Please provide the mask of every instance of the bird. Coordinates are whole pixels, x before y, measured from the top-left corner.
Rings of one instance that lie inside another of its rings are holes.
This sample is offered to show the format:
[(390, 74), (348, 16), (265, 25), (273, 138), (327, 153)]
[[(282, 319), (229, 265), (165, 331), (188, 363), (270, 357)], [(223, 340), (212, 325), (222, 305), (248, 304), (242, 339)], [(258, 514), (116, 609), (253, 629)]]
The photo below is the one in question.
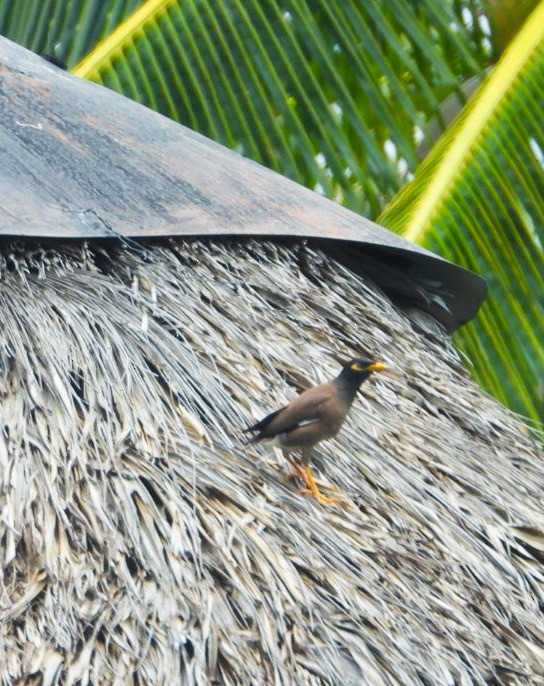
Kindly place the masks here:
[[(288, 478), (301, 478), (305, 484), (305, 488), (299, 490), (299, 493), (308, 493), (314, 496), (318, 502), (325, 504), (339, 501), (339, 499), (327, 496), (319, 491), (309, 465), (313, 449), (320, 441), (333, 437), (339, 430), (343, 423), (361, 385), (374, 372), (390, 371), (384, 362), (362, 358), (356, 358), (344, 363), (341, 372), (332, 381), (309, 388), (296, 397), (291, 403), (269, 414), (258, 422), (244, 429), (244, 433), (253, 433), (249, 443), (271, 440), (282, 449), (285, 457), (295, 471)], [(300, 450), (300, 460), (296, 461), (290, 457), (289, 452)]]

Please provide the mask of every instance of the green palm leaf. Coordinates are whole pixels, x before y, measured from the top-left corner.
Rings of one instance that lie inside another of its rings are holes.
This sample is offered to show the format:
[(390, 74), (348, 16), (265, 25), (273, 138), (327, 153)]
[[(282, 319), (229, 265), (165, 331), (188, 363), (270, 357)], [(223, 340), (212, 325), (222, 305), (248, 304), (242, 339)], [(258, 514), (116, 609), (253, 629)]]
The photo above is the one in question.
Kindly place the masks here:
[(512, 408), (536, 420), (543, 421), (544, 345), (544, 280), (543, 257), (544, 230), (544, 117), (542, 104), (544, 97), (544, 1), (530, 17), (488, 79), (419, 169), (413, 182), (405, 188), (380, 217), (380, 221), (390, 228), (452, 260), (484, 275), (490, 286), (490, 296), (476, 320), (458, 333), (458, 342), (473, 362), (474, 374), (484, 386)]
[(149, 0), (77, 66), (74, 72), (116, 89), (298, 181), (371, 216), (376, 216), (386, 199), (399, 189), (417, 165), (418, 131), (430, 116), (437, 115), (442, 98), (455, 91), (461, 100), (460, 80), (480, 74), (490, 59), (484, 35), (477, 40), (456, 14), (453, 4), (425, 0), (415, 3), (393, 0), (385, 6), (353, 0), (289, 0), (282, 5), (258, 0), (233, 0), (217, 3), (201, 0)]
[(115, 0), (107, 2), (96, 2), (96, 0), (0, 0), (0, 33), (9, 38), (40, 54), (47, 53), (54, 54), (61, 58), (70, 66), (75, 64), (100, 41), (110, 34), (118, 24), (128, 17), (141, 4), (143, 0)]

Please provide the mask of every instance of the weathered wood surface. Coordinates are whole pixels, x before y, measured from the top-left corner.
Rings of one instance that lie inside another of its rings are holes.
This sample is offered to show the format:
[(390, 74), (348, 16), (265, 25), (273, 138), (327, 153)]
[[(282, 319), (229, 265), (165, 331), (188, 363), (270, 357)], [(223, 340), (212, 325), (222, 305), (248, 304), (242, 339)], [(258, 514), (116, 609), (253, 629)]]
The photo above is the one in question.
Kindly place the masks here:
[[(447, 307), (420, 299), (420, 305), (429, 310), (451, 330), (473, 317), (485, 297), (486, 288), (483, 279), (434, 255), (329, 200), (148, 109), (105, 88), (72, 76), (5, 38), (0, 38), (0, 235), (43, 238), (164, 237), (256, 236), (325, 239), (345, 242), (351, 258), (363, 255), (360, 248), (377, 250), (381, 258), (394, 255), (394, 291), (402, 291), (415, 277), (434, 282)], [(391, 291), (391, 269), (381, 285)], [(410, 299), (420, 290), (412, 287)]]

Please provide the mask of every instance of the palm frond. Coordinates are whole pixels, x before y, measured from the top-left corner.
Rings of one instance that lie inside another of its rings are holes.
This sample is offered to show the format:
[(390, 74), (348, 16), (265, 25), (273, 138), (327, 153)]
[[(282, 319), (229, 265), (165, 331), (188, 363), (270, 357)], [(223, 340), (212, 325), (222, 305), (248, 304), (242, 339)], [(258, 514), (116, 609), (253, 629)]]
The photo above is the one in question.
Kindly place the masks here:
[(478, 53), (478, 44), (450, 3), (419, 2), (415, 13), (408, 3), (397, 1), (386, 7), (356, 2), (288, 2), (280, 8), (276, 3), (249, 2), (211, 3), (198, 0), (149, 0), (74, 69), (74, 73), (109, 86), (302, 183), (375, 217), (385, 198), (397, 190), (417, 163), (417, 128), (439, 110), (440, 101), (450, 92), (462, 97), (459, 80), (481, 73), (490, 58)]
[(0, 33), (39, 54), (48, 53), (58, 56), (71, 67), (83, 58), (96, 44), (107, 36), (141, 4), (142, 0), (109, 0), (105, 2), (97, 2), (93, 0), (21, 0), (0, 0)]
[(544, 114), (541, 106), (543, 93), (541, 76), (544, 69), (544, 5), (542, 1), (485, 83), (418, 171), (415, 178), (386, 209), (379, 219), (384, 225), (458, 263), (483, 275), (490, 285), (490, 296), (477, 319), (459, 333), (457, 340), (474, 364), (474, 374), (488, 390), (514, 409), (538, 421), (544, 420), (540, 379), (544, 379), (544, 299), (543, 245), (544, 241), (544, 212), (542, 202), (544, 195)]

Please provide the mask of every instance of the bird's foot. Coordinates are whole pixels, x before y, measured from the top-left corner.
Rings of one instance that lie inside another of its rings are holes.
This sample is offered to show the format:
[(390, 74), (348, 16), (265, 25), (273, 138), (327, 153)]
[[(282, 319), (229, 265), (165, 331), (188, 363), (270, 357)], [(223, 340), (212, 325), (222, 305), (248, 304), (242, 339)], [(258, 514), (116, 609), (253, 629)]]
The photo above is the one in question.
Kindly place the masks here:
[(324, 504), (339, 503), (343, 502), (341, 498), (327, 496), (320, 492), (319, 489), (314, 490), (309, 488), (298, 489), (298, 494), (312, 494), (318, 502)]
[(317, 501), (323, 504), (337, 503), (342, 502), (341, 498), (332, 497), (325, 495), (319, 490), (309, 466), (300, 464), (296, 462), (286, 454), (284, 455), (294, 471), (286, 475), (286, 479), (290, 481), (298, 479), (302, 480), (306, 487), (298, 490), (298, 493), (303, 494), (310, 494), (314, 496)]
[(326, 504), (343, 502), (341, 498), (331, 497), (323, 494), (319, 489), (309, 467), (305, 466), (306, 467), (300, 467), (300, 475), (303, 479), (307, 488), (299, 489), (297, 493), (304, 494), (312, 494), (319, 503)]
[(286, 475), (286, 480), (291, 481), (298, 479), (300, 479), (306, 483), (307, 483), (304, 470), (304, 467), (291, 458), (288, 454), (284, 452), (284, 456), (294, 471)]
[(295, 471), (286, 475), (285, 477), (287, 481), (293, 481), (297, 479), (301, 479), (302, 480), (306, 483), (305, 477), (301, 471)]

